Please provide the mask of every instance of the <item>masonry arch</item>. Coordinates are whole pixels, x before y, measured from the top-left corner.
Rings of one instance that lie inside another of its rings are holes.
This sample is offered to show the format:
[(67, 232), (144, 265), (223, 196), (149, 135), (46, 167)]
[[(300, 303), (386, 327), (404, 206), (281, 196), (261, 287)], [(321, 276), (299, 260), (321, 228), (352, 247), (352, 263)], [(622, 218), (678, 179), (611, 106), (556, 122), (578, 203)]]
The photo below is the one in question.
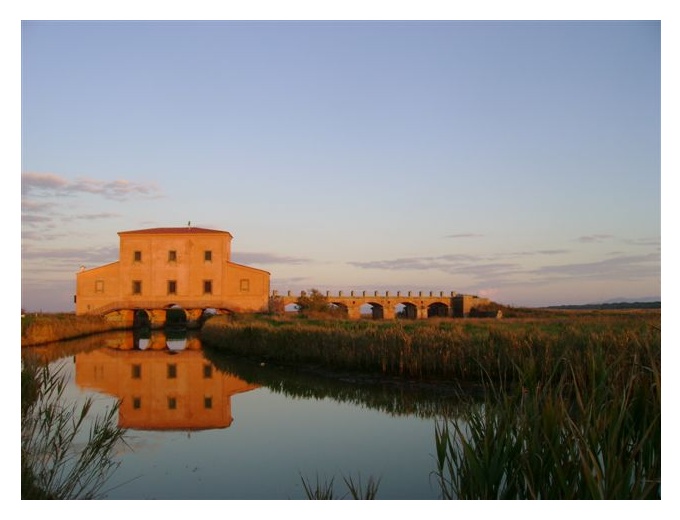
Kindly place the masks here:
[(133, 327), (137, 329), (146, 329), (151, 327), (151, 318), (149, 314), (146, 310), (142, 309), (138, 309), (134, 311), (133, 323)]
[(449, 306), (442, 302), (434, 302), (427, 307), (427, 318), (436, 317), (446, 317), (450, 315), (449, 310)]
[(367, 302), (366, 304), (370, 310), (371, 318), (377, 320), (384, 319), (384, 307), (380, 304), (376, 302)]
[(402, 319), (417, 319), (418, 315), (418, 309), (416, 305), (410, 302), (401, 302), (395, 306), (395, 316)]
[(343, 303), (339, 302), (334, 302), (330, 301), (329, 304), (331, 313), (337, 316), (348, 317), (349, 313), (349, 309), (347, 305)]
[(166, 311), (165, 324), (166, 327), (182, 328), (186, 327), (187, 323), (187, 314), (184, 308), (179, 305), (173, 303), (168, 305), (165, 307)]

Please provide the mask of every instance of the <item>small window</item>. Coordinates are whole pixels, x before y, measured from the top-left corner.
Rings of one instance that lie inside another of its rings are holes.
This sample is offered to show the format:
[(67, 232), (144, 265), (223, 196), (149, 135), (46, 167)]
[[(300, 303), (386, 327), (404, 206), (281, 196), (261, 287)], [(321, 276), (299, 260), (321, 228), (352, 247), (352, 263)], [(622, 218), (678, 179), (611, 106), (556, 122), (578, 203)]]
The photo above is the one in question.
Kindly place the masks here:
[(133, 256), (134, 262), (141, 262), (142, 260), (142, 252), (140, 251), (134, 251), (134, 258)]
[(177, 253), (175, 250), (172, 250), (168, 251), (168, 261), (171, 262), (176, 262), (177, 260)]
[(212, 294), (212, 281), (210, 280), (204, 280), (203, 285), (203, 293), (206, 294)]
[(167, 378), (172, 379), (176, 378), (177, 376), (177, 365), (175, 364), (168, 364), (167, 367)]
[(240, 282), (240, 291), (243, 292), (249, 292), (250, 288), (250, 280), (248, 279), (241, 279)]
[(141, 377), (141, 365), (139, 364), (132, 364), (131, 369), (132, 373), (131, 374), (133, 379), (140, 379)]
[(212, 378), (212, 365), (204, 365), (203, 368), (203, 377), (207, 379), (208, 378)]
[(204, 397), (204, 408), (207, 409), (211, 409), (212, 407), (212, 397), (208, 396)]
[(212, 252), (213, 251), (207, 250), (205, 251), (204, 252), (204, 261), (207, 262), (212, 262)]
[(132, 401), (133, 409), (140, 409), (141, 407), (141, 398), (139, 397), (133, 397), (133, 403)]
[(167, 291), (169, 295), (173, 295), (177, 293), (177, 284), (176, 280), (169, 280), (168, 282)]
[(142, 293), (142, 282), (139, 280), (134, 280), (132, 283), (132, 293), (138, 295)]
[(102, 280), (96, 280), (95, 283), (95, 293), (103, 293), (104, 291), (104, 281)]
[(168, 397), (168, 401), (167, 399), (168, 405), (168, 409), (174, 410), (177, 406), (176, 398), (174, 397)]

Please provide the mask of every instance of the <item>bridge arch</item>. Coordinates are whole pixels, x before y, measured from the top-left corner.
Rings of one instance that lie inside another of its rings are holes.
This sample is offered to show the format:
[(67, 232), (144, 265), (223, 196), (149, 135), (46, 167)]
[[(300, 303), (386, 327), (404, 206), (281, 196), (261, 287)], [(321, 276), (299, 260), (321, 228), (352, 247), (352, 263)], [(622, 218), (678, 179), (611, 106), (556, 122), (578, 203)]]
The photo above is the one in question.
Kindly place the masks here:
[(435, 302), (427, 306), (427, 318), (436, 317), (447, 317), (451, 315), (449, 306), (442, 302)]

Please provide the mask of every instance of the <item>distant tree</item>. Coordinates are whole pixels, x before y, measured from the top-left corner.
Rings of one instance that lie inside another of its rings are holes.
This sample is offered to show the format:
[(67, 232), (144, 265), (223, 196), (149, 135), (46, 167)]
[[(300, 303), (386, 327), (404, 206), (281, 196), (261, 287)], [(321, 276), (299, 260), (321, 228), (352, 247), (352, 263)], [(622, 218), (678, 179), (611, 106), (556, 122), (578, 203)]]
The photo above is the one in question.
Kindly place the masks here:
[(282, 297), (277, 295), (272, 295), (269, 300), (269, 312), (273, 314), (285, 314), (285, 306)]
[(332, 308), (326, 296), (316, 289), (311, 289), (309, 293), (303, 291), (296, 301), (300, 314), (307, 316), (317, 314), (331, 314)]

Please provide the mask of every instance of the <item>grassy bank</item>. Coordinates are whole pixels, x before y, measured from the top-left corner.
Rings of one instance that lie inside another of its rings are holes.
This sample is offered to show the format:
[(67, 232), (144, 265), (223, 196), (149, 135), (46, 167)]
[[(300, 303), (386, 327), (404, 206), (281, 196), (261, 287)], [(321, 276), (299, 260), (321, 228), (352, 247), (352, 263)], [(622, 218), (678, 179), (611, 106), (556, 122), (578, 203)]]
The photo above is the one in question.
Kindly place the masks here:
[[(660, 313), (559, 312), (554, 315), (503, 321), (450, 320), (415, 322), (351, 322), (343, 321), (210, 319), (203, 329), (204, 344), (246, 357), (294, 366), (322, 366), (329, 370), (352, 370), (402, 376), (411, 379), (454, 379), (479, 382), (486, 389), (484, 402), (470, 400), (455, 418), (445, 418), (436, 422), (435, 444), (437, 465), (435, 475), (444, 499), (661, 499), (661, 348)], [(326, 485), (310, 486), (303, 479), (309, 498), (329, 498)], [(376, 484), (370, 496), (380, 498)]]
[(34, 346), (59, 341), (78, 338), (102, 332), (119, 329), (120, 325), (108, 322), (101, 316), (79, 316), (69, 313), (56, 313), (52, 314), (29, 314), (21, 318), (21, 347)]
[(641, 358), (652, 358), (660, 363), (660, 313), (568, 314), (556, 313), (553, 319), (544, 318), (513, 320), (472, 320), (370, 321), (231, 318), (219, 315), (207, 321), (200, 335), (207, 346), (256, 360), (293, 366), (315, 365), (331, 370), (351, 370), (414, 379), (433, 380), (442, 379), (472, 382), (489, 380), (500, 383), (516, 381), (520, 372), (523, 383), (531, 388), (539, 387), (551, 378), (556, 368), (565, 367), (584, 373), (593, 355), (602, 356), (604, 363), (613, 364), (623, 357), (632, 363)]

